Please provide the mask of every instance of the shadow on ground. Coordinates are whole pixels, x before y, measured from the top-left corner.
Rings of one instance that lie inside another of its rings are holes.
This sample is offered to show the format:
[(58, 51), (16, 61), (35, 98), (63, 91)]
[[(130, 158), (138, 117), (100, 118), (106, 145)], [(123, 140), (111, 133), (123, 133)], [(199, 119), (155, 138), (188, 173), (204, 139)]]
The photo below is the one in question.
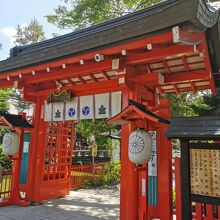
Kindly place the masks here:
[(51, 200), (45, 202), (41, 205), (37, 206), (23, 207), (14, 206), (0, 207), (0, 220), (98, 220), (102, 219), (115, 220), (119, 220), (119, 194), (118, 190), (106, 189), (97, 189), (93, 190), (84, 190), (72, 191), (68, 197)]

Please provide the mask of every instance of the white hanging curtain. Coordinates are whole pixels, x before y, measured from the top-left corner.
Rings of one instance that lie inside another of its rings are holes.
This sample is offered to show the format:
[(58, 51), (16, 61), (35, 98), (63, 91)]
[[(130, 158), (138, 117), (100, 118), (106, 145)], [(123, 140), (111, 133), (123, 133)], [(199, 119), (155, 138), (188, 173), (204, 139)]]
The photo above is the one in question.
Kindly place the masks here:
[(58, 103), (54, 103), (52, 104), (53, 108), (53, 121), (64, 121), (64, 103), (62, 102)]
[(111, 116), (109, 117), (112, 117), (120, 113), (122, 109), (122, 94), (119, 90), (119, 92), (115, 92), (111, 93)]
[(66, 102), (65, 111), (65, 120), (77, 120), (78, 118), (78, 97), (74, 97), (71, 101), (72, 102)]
[(74, 120), (85, 119), (100, 119), (109, 118), (114, 116), (121, 112), (122, 108), (122, 101), (121, 92), (115, 92), (111, 93), (107, 93), (87, 96), (75, 97), (69, 102), (63, 103), (65, 102), (52, 103), (48, 103), (50, 104), (45, 103), (44, 108), (44, 120), (49, 122), (54, 121)]
[(89, 96), (81, 96), (80, 99), (79, 104), (80, 102), (80, 119), (94, 119), (94, 103), (93, 96), (91, 95)]
[(101, 94), (95, 95), (95, 118), (98, 119), (108, 118), (109, 116), (109, 93), (104, 93), (106, 94)]
[(52, 105), (50, 102), (49, 104), (45, 103), (44, 108), (44, 121), (50, 122), (51, 120), (52, 122)]

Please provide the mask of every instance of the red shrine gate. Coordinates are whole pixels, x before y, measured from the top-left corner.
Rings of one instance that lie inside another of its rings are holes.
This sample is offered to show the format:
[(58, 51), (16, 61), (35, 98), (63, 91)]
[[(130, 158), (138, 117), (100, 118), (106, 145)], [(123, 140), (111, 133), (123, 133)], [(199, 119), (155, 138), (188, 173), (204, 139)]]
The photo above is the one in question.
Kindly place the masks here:
[[(31, 136), (31, 142), (27, 182), (25, 188), (27, 201), (35, 202), (66, 195), (70, 189), (70, 171), (74, 126), (73, 121), (50, 123), (44, 121), (44, 114), (45, 102), (49, 94), (59, 91), (70, 91), (74, 97), (107, 93), (118, 91), (122, 91), (122, 109), (126, 108), (130, 99), (142, 105), (149, 114), (144, 114), (131, 110), (117, 119), (129, 122), (122, 125), (121, 158), (121, 191), (120, 214), (121, 220), (149, 219), (155, 217), (164, 220), (172, 219), (172, 185), (171, 181), (172, 161), (172, 154), (171, 143), (163, 134), (167, 129), (167, 124), (161, 123), (161, 119), (166, 119), (171, 116), (169, 101), (160, 99), (163, 94), (210, 89), (215, 93), (215, 82), (218, 86), (219, 54), (219, 41), (216, 37), (217, 29), (218, 10), (211, 11), (206, 1), (183, 1), (179, 0), (164, 2), (136, 13), (94, 27), (36, 44), (23, 47), (15, 47), (11, 52), (11, 58), (0, 62), (0, 88), (6, 88), (13, 87), (19, 89), (26, 100), (31, 101), (35, 104), (33, 123), (34, 127)], [(147, 166), (137, 167), (128, 160), (128, 138), (131, 131), (142, 126), (148, 131), (152, 130), (157, 131), (157, 182), (156, 186), (158, 199), (154, 205), (148, 205), (147, 196)], [(141, 182), (145, 178), (146, 190)], [(192, 6), (189, 10), (188, 3)], [(216, 73), (214, 78), (212, 71)], [(164, 18), (163, 23), (160, 18)], [(211, 63), (210, 53), (212, 57)]]

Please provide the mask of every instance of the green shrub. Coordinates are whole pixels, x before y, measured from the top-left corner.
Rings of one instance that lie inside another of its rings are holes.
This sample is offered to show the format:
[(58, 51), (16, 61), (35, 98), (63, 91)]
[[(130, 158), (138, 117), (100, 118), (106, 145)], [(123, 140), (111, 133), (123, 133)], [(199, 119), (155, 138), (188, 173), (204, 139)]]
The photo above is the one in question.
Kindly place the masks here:
[(110, 185), (115, 185), (120, 183), (120, 170), (121, 166), (120, 165), (120, 161), (110, 161), (103, 167), (104, 171), (104, 175), (99, 178), (91, 178), (86, 181), (83, 186), (83, 188), (88, 188), (101, 186)]
[(120, 161), (110, 161), (105, 167), (104, 165), (104, 169), (105, 173), (103, 177), (102, 178), (103, 185), (114, 185), (120, 183), (120, 170), (121, 168)]
[(5, 155), (2, 153), (2, 149), (0, 146), (0, 166), (2, 166), (5, 172), (11, 172), (12, 168), (12, 161), (8, 160), (5, 159), (9, 157)]

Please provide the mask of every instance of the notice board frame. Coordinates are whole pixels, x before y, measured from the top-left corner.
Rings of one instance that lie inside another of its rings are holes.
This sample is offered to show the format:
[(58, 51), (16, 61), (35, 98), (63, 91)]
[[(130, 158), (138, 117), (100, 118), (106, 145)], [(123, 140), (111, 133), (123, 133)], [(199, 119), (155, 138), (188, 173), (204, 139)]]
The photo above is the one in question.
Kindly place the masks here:
[(220, 207), (220, 199), (216, 197), (207, 196), (203, 195), (192, 194), (191, 191), (191, 187), (190, 166), (190, 149), (203, 149), (216, 150), (220, 150), (220, 143), (190, 143), (190, 139), (180, 139), (181, 143), (181, 175), (182, 181), (181, 179), (182, 203), (182, 210), (185, 210), (182, 214), (183, 219), (192, 219), (192, 202), (196, 202), (215, 205)]

